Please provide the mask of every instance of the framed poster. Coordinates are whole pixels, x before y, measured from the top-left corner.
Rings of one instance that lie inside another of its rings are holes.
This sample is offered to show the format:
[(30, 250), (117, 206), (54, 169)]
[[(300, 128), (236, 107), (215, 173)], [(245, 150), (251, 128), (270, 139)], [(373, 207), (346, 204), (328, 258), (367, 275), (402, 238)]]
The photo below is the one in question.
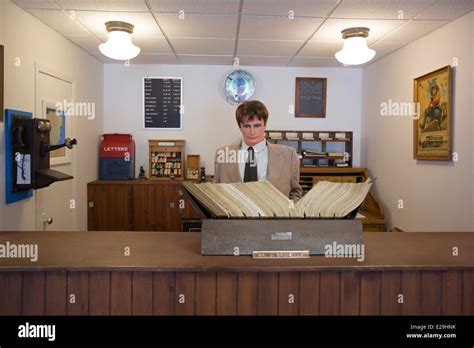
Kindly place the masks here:
[(413, 143), (413, 153), (414, 159), (423, 160), (452, 160), (451, 151), (452, 142), (451, 131), (452, 126), (451, 103), (451, 69), (449, 65), (442, 68), (419, 77), (414, 80), (414, 101), (418, 108), (419, 112), (418, 118), (414, 120)]
[(143, 116), (143, 129), (182, 130), (182, 115), (184, 111), (182, 101), (182, 78), (178, 77), (145, 77), (143, 80)]
[[(71, 133), (69, 120), (67, 120), (66, 113), (62, 108), (62, 104), (44, 100), (41, 101), (42, 109), (41, 117), (49, 120), (51, 125), (50, 138), (50, 145), (64, 144), (65, 140)], [(66, 150), (66, 147), (64, 147), (50, 152), (50, 165), (55, 165), (71, 163), (70, 151)]]
[(295, 103), (295, 117), (303, 117), (326, 118), (326, 94), (327, 78), (309, 78), (297, 77), (296, 80)]

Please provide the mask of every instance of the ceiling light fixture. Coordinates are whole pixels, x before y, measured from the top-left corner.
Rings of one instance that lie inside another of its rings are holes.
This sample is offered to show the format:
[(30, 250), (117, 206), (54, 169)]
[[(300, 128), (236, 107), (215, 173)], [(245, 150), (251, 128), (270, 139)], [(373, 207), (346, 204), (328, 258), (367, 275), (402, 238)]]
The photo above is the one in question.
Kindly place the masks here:
[(335, 54), (336, 59), (340, 62), (347, 65), (359, 65), (367, 62), (374, 58), (375, 54), (376, 54), (375, 50), (369, 49), (367, 45), (367, 38), (369, 34), (370, 29), (363, 27), (355, 27), (342, 30), (342, 38), (345, 39), (343, 49)]
[(140, 53), (140, 48), (136, 46), (132, 43), (131, 35), (133, 32), (134, 26), (129, 23), (118, 21), (110, 21), (105, 23), (106, 29), (109, 34), (107, 42), (99, 45), (99, 49), (101, 53), (110, 58), (118, 60), (126, 60), (134, 58)]

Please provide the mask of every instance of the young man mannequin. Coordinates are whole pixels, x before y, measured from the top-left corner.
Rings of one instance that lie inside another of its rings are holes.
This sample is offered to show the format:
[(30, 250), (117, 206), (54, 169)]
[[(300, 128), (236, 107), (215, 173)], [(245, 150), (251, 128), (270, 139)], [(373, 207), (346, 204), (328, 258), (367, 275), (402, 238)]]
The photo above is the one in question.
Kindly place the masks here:
[(268, 111), (264, 104), (259, 101), (248, 101), (238, 106), (236, 110), (236, 120), (243, 138), (239, 144), (227, 146), (216, 150), (214, 183), (229, 183), (268, 180), (287, 197), (295, 202), (301, 198), (302, 190), (299, 184), (299, 167), (300, 163), (296, 152), (293, 148), (282, 145), (267, 143), (265, 139), (265, 131), (268, 118)]

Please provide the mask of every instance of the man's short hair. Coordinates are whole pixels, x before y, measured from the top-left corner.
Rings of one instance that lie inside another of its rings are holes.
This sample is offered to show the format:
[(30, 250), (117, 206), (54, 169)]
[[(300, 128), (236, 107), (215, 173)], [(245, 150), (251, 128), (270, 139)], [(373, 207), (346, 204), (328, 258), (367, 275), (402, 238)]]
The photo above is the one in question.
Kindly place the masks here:
[(252, 120), (256, 117), (259, 120), (263, 120), (265, 126), (268, 119), (268, 111), (266, 107), (262, 102), (255, 100), (249, 101), (240, 104), (236, 110), (236, 119), (239, 129), (241, 124), (248, 120)]

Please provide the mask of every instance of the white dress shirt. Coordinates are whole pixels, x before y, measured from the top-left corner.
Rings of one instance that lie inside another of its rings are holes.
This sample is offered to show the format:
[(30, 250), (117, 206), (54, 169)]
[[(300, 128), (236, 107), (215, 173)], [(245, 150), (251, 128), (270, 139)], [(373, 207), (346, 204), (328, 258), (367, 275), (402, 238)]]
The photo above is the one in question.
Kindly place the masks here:
[[(268, 170), (268, 148), (265, 140), (253, 146), (257, 164), (257, 169), (258, 181), (262, 181), (267, 180)], [(239, 171), (242, 182), (244, 181), (245, 167), (246, 162), (248, 157), (248, 150), (249, 146), (242, 140), (241, 145), (238, 157), (239, 161), (238, 163), (239, 167)]]

